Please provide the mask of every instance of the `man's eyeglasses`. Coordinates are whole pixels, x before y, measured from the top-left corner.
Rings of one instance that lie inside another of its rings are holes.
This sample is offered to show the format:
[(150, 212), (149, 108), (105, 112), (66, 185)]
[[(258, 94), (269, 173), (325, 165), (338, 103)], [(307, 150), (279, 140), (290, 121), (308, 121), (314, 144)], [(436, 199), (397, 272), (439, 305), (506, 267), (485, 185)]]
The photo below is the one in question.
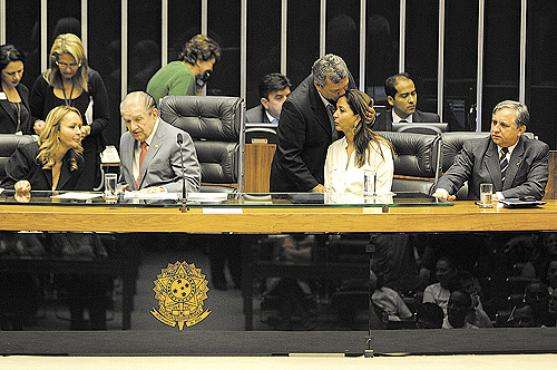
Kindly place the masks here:
[(82, 64), (73, 62), (74, 63), (68, 63), (57, 61), (55, 62), (58, 67), (62, 69), (69, 69), (67, 68), (76, 69), (82, 66), (80, 65)]

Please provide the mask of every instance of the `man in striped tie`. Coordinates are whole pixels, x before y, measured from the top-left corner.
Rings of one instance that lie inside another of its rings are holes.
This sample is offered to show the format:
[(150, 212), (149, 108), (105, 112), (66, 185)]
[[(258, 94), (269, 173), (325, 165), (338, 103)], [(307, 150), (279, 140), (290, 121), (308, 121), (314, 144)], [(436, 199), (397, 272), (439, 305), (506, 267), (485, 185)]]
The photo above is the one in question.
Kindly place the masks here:
[(526, 106), (518, 101), (505, 100), (496, 105), (492, 113), (490, 137), (466, 141), (461, 151), (450, 168), (438, 181), (434, 195), (439, 198), (452, 200), (457, 199), (455, 195), (463, 184), (468, 180), (468, 199), (479, 199), (479, 185), (483, 183), (493, 184), (496, 199), (531, 197), (538, 199), (543, 198), (548, 178), (548, 169), (549, 149), (548, 145), (536, 139), (530, 139), (523, 135), (526, 130), (529, 120), (529, 114)]

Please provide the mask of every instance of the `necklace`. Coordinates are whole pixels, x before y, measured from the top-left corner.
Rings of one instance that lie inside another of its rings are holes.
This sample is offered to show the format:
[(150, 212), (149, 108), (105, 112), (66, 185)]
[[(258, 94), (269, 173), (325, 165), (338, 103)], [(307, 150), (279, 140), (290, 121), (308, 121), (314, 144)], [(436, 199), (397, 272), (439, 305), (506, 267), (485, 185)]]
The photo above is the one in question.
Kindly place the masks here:
[(64, 101), (66, 106), (72, 106), (72, 99), (74, 88), (74, 84), (72, 80), (71, 90), (70, 91), (69, 97), (67, 97), (66, 92), (65, 86), (62, 86), (63, 95), (64, 97)]

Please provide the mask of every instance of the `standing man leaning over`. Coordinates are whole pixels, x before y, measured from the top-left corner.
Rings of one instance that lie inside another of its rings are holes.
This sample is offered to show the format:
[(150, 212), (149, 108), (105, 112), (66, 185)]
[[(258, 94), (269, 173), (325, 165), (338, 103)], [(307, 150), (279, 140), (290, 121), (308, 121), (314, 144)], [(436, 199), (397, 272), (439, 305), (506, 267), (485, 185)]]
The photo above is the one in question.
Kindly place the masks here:
[(337, 137), (332, 115), (336, 109), (335, 104), (339, 97), (344, 95), (351, 86), (350, 75), (346, 65), (342, 58), (332, 54), (327, 54), (316, 61), (312, 68), (312, 74), (301, 83), (283, 105), (277, 132), (278, 136), (278, 143), (271, 169), (271, 192), (324, 192), (324, 164), (328, 147)]
[(121, 115), (129, 131), (122, 135), (120, 142), (120, 156), (121, 160), (120, 169), (121, 182), (127, 184), (128, 190), (143, 190), (151, 192), (181, 192), (183, 171), (182, 173), (180, 148), (177, 142), (177, 134), (183, 134), (184, 167), (186, 187), (188, 192), (196, 192), (200, 184), (200, 168), (193, 142), (189, 134), (165, 122), (159, 118), (159, 113), (154, 98), (141, 90), (128, 94), (120, 104)]
[(418, 96), (415, 85), (409, 74), (405, 73), (400, 73), (387, 78), (385, 82), (385, 90), (387, 97), (387, 101), (391, 109), (379, 118), (374, 129), (380, 131), (392, 131), (392, 123), (413, 123), (426, 122), (424, 123), (440, 122), (440, 118), (438, 114), (424, 112), (417, 110)]
[(539, 199), (543, 198), (548, 178), (548, 169), (549, 149), (548, 145), (536, 139), (530, 139), (524, 136), (529, 119), (529, 113), (525, 105), (515, 101), (505, 100), (496, 105), (492, 112), (491, 137), (467, 141), (451, 167), (439, 180), (434, 195), (439, 198), (452, 200), (457, 199), (455, 195), (463, 184), (468, 180), (468, 199), (479, 199), (479, 184), (484, 183), (492, 183), (496, 194), (496, 199), (513, 198), (530, 196)]
[(246, 111), (245, 116), (245, 123), (276, 123), (278, 124), (283, 104), (291, 94), (291, 82), (287, 77), (279, 73), (272, 73), (264, 76), (259, 86), (260, 104)]

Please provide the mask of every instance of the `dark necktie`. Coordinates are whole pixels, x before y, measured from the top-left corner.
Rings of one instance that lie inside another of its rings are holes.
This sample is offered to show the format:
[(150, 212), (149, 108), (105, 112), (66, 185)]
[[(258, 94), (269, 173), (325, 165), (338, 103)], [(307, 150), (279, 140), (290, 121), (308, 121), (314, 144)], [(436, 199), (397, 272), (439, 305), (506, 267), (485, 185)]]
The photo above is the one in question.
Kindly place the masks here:
[(506, 173), (509, 163), (507, 158), (508, 148), (504, 147), (506, 148), (501, 148), (499, 159), (500, 168), (501, 172), (501, 176), (502, 184), (504, 185), (506, 177)]
[(407, 123), (409, 122), (405, 119), (402, 119), (398, 122), (401, 123)]
[(335, 127), (333, 115), (335, 111), (335, 106), (331, 104), (328, 104), (326, 107), (328, 117), (330, 122), (332, 135), (333, 141), (338, 137)]

